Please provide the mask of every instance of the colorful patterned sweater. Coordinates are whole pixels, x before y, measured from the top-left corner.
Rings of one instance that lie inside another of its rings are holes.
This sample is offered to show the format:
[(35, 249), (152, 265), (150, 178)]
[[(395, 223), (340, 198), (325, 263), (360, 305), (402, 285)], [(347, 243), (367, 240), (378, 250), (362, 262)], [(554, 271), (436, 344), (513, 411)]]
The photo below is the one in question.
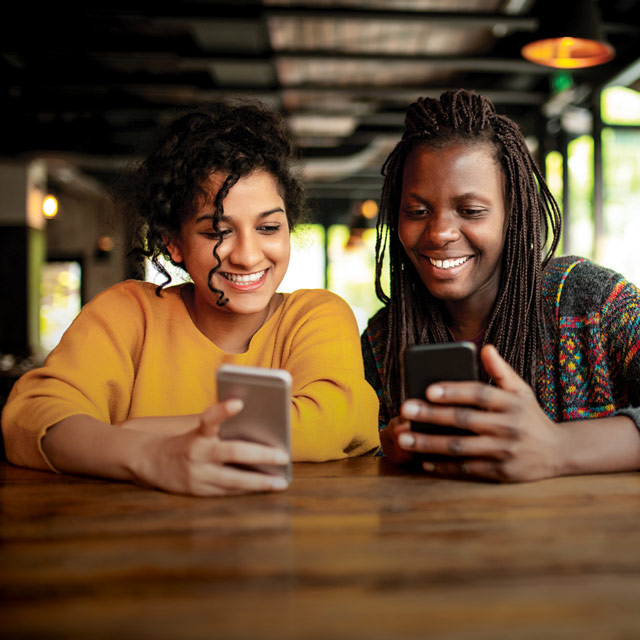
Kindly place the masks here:
[[(542, 285), (543, 327), (542, 353), (538, 363), (537, 396), (545, 413), (555, 422), (626, 414), (640, 427), (640, 290), (613, 271), (579, 257), (569, 256), (551, 260), (544, 272)], [(367, 381), (377, 390), (380, 401), (380, 427), (385, 426), (391, 417), (383, 389), (382, 359), (386, 332), (386, 308), (382, 308), (370, 321), (361, 338)]]

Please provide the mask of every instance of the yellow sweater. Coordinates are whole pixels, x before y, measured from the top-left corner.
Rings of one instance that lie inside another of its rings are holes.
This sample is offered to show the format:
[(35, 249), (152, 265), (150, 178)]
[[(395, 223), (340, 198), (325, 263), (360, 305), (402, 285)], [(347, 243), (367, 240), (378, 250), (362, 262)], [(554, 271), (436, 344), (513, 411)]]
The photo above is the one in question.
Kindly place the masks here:
[(284, 300), (269, 320), (254, 334), (247, 353), (227, 354), (210, 341), (194, 325), (180, 296), (180, 286), (168, 287), (159, 298), (153, 284), (129, 280), (107, 289), (86, 305), (41, 368), (26, 373), (15, 384), (1, 417), (8, 459), (15, 464), (42, 469), (50, 468), (40, 446), (46, 429), (70, 415), (85, 414), (112, 425), (134, 417), (197, 414), (217, 401), (215, 370), (223, 363), (286, 369), (292, 374), (292, 458), (296, 461), (322, 461), (363, 454), (380, 446), (377, 425), (378, 400), (376, 394), (365, 380), (357, 326), (351, 310), (341, 298), (325, 290), (301, 290), (284, 296)]

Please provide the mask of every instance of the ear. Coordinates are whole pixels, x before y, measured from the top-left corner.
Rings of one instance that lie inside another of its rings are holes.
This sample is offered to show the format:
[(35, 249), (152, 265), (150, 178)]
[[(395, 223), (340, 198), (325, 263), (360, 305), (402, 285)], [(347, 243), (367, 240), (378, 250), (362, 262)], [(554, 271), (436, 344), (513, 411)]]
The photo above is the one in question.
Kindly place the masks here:
[(173, 262), (179, 264), (184, 261), (181, 247), (180, 242), (176, 239), (172, 237), (166, 236), (164, 239), (165, 245)]

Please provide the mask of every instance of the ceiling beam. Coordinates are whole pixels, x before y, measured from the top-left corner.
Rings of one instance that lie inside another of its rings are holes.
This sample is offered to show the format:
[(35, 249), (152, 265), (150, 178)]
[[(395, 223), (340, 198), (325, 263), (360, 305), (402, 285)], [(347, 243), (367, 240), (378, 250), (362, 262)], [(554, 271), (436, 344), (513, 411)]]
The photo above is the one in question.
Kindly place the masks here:
[(276, 50), (269, 56), (241, 55), (234, 53), (230, 55), (224, 54), (213, 56), (182, 57), (179, 62), (180, 67), (188, 70), (205, 69), (211, 65), (227, 63), (245, 63), (287, 60), (355, 61), (394, 62), (407, 62), (428, 63), (441, 68), (490, 73), (523, 73), (533, 75), (548, 75), (553, 72), (551, 68), (529, 62), (520, 58), (503, 58), (483, 56), (459, 55), (438, 55), (406, 53), (362, 52), (352, 52), (314, 49), (306, 50)]
[[(421, 22), (462, 29), (475, 28), (493, 29), (499, 25), (506, 33), (519, 32), (536, 32), (540, 26), (540, 19), (535, 15), (527, 15), (496, 13), (459, 11), (461, 12), (380, 9), (357, 7), (333, 7), (305, 5), (297, 8), (285, 6), (264, 7), (260, 5), (247, 6), (243, 3), (233, 3), (185, 5), (184, 3), (167, 4), (163, 7), (154, 6), (153, 15), (149, 16), (157, 25), (196, 22), (201, 25), (221, 19), (232, 20), (281, 19), (360, 20), (370, 22)], [(602, 26), (605, 33), (638, 33), (637, 25), (615, 22), (603, 21)]]
[(176, 3), (176, 12), (172, 14), (158, 7), (158, 13), (154, 12), (154, 24), (174, 24), (181, 21), (215, 22), (218, 18), (233, 19), (318, 19), (341, 20), (361, 20), (369, 22), (426, 22), (466, 29), (470, 27), (491, 29), (497, 24), (504, 25), (509, 31), (537, 31), (540, 21), (534, 16), (522, 16), (498, 13), (468, 12), (414, 11), (396, 10), (383, 10), (367, 8), (343, 8), (306, 5), (300, 8), (282, 7), (264, 7), (260, 10), (248, 13), (248, 7), (235, 4), (219, 6), (207, 4), (207, 13), (203, 14), (196, 11), (186, 13), (184, 5)]
[[(386, 101), (401, 101), (412, 100), (419, 96), (428, 97), (437, 97), (446, 90), (459, 88), (459, 85), (436, 87), (430, 86), (374, 85), (345, 85), (308, 83), (285, 85), (274, 88), (267, 88), (251, 85), (202, 89), (175, 84), (145, 84), (140, 93), (131, 92), (132, 103), (122, 96), (109, 96), (109, 90), (121, 90), (125, 83), (115, 83), (111, 85), (86, 83), (56, 85), (57, 96), (66, 98), (63, 105), (49, 92), (46, 103), (33, 97), (29, 103), (25, 103), (25, 97), (20, 100), (20, 108), (28, 107), (31, 101), (38, 112), (48, 113), (52, 108), (59, 112), (62, 108), (65, 113), (84, 112), (93, 105), (101, 113), (123, 109), (142, 108), (149, 112), (189, 108), (200, 103), (225, 97), (244, 96), (268, 100), (281, 99), (286, 92), (348, 95), (358, 99), (370, 98)], [(496, 104), (541, 105), (549, 96), (543, 92), (478, 88), (477, 90)], [(155, 93), (160, 100), (160, 96), (174, 91), (179, 94), (182, 90), (185, 96), (191, 91), (193, 100), (175, 101), (171, 104), (167, 101), (156, 102), (150, 99), (143, 103), (139, 100), (145, 93), (149, 96)], [(74, 97), (74, 91), (83, 96), (82, 104), (77, 103)], [(113, 103), (111, 98), (122, 101), (122, 106)], [(128, 88), (134, 88), (140, 85), (133, 82)], [(475, 88), (469, 84), (468, 89)], [(47, 90), (46, 85), (42, 90)]]

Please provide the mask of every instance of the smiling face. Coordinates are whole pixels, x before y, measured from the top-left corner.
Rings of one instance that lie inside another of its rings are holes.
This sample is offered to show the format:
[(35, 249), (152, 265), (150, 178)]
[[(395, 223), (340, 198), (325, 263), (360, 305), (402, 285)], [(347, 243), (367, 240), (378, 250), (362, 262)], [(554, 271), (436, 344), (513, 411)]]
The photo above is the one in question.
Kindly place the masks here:
[(217, 264), (212, 251), (218, 239), (212, 225), (215, 195), (224, 181), (224, 175), (214, 173), (204, 188), (211, 197), (202, 199), (195, 214), (184, 223), (179, 237), (167, 243), (167, 248), (174, 262), (183, 262), (195, 285), (192, 310), (196, 323), (213, 314), (238, 314), (244, 316), (266, 317), (273, 297), (287, 270), (290, 253), (289, 227), (284, 204), (274, 177), (266, 171), (259, 170), (239, 179), (229, 191), (223, 202), (224, 214), (219, 223), (219, 229), (223, 239), (216, 251), (222, 263), (210, 281), (213, 287), (222, 291), (229, 302), (223, 306), (215, 305), (219, 296), (208, 287), (209, 272)]
[(398, 224), (399, 239), (407, 255), (431, 294), (444, 302), (452, 314), (458, 308), (474, 309), (486, 314), (493, 307), (499, 287), (506, 225), (503, 170), (496, 163), (492, 148), (481, 144), (466, 146), (453, 144), (442, 148), (416, 147), (407, 157), (404, 169)]

